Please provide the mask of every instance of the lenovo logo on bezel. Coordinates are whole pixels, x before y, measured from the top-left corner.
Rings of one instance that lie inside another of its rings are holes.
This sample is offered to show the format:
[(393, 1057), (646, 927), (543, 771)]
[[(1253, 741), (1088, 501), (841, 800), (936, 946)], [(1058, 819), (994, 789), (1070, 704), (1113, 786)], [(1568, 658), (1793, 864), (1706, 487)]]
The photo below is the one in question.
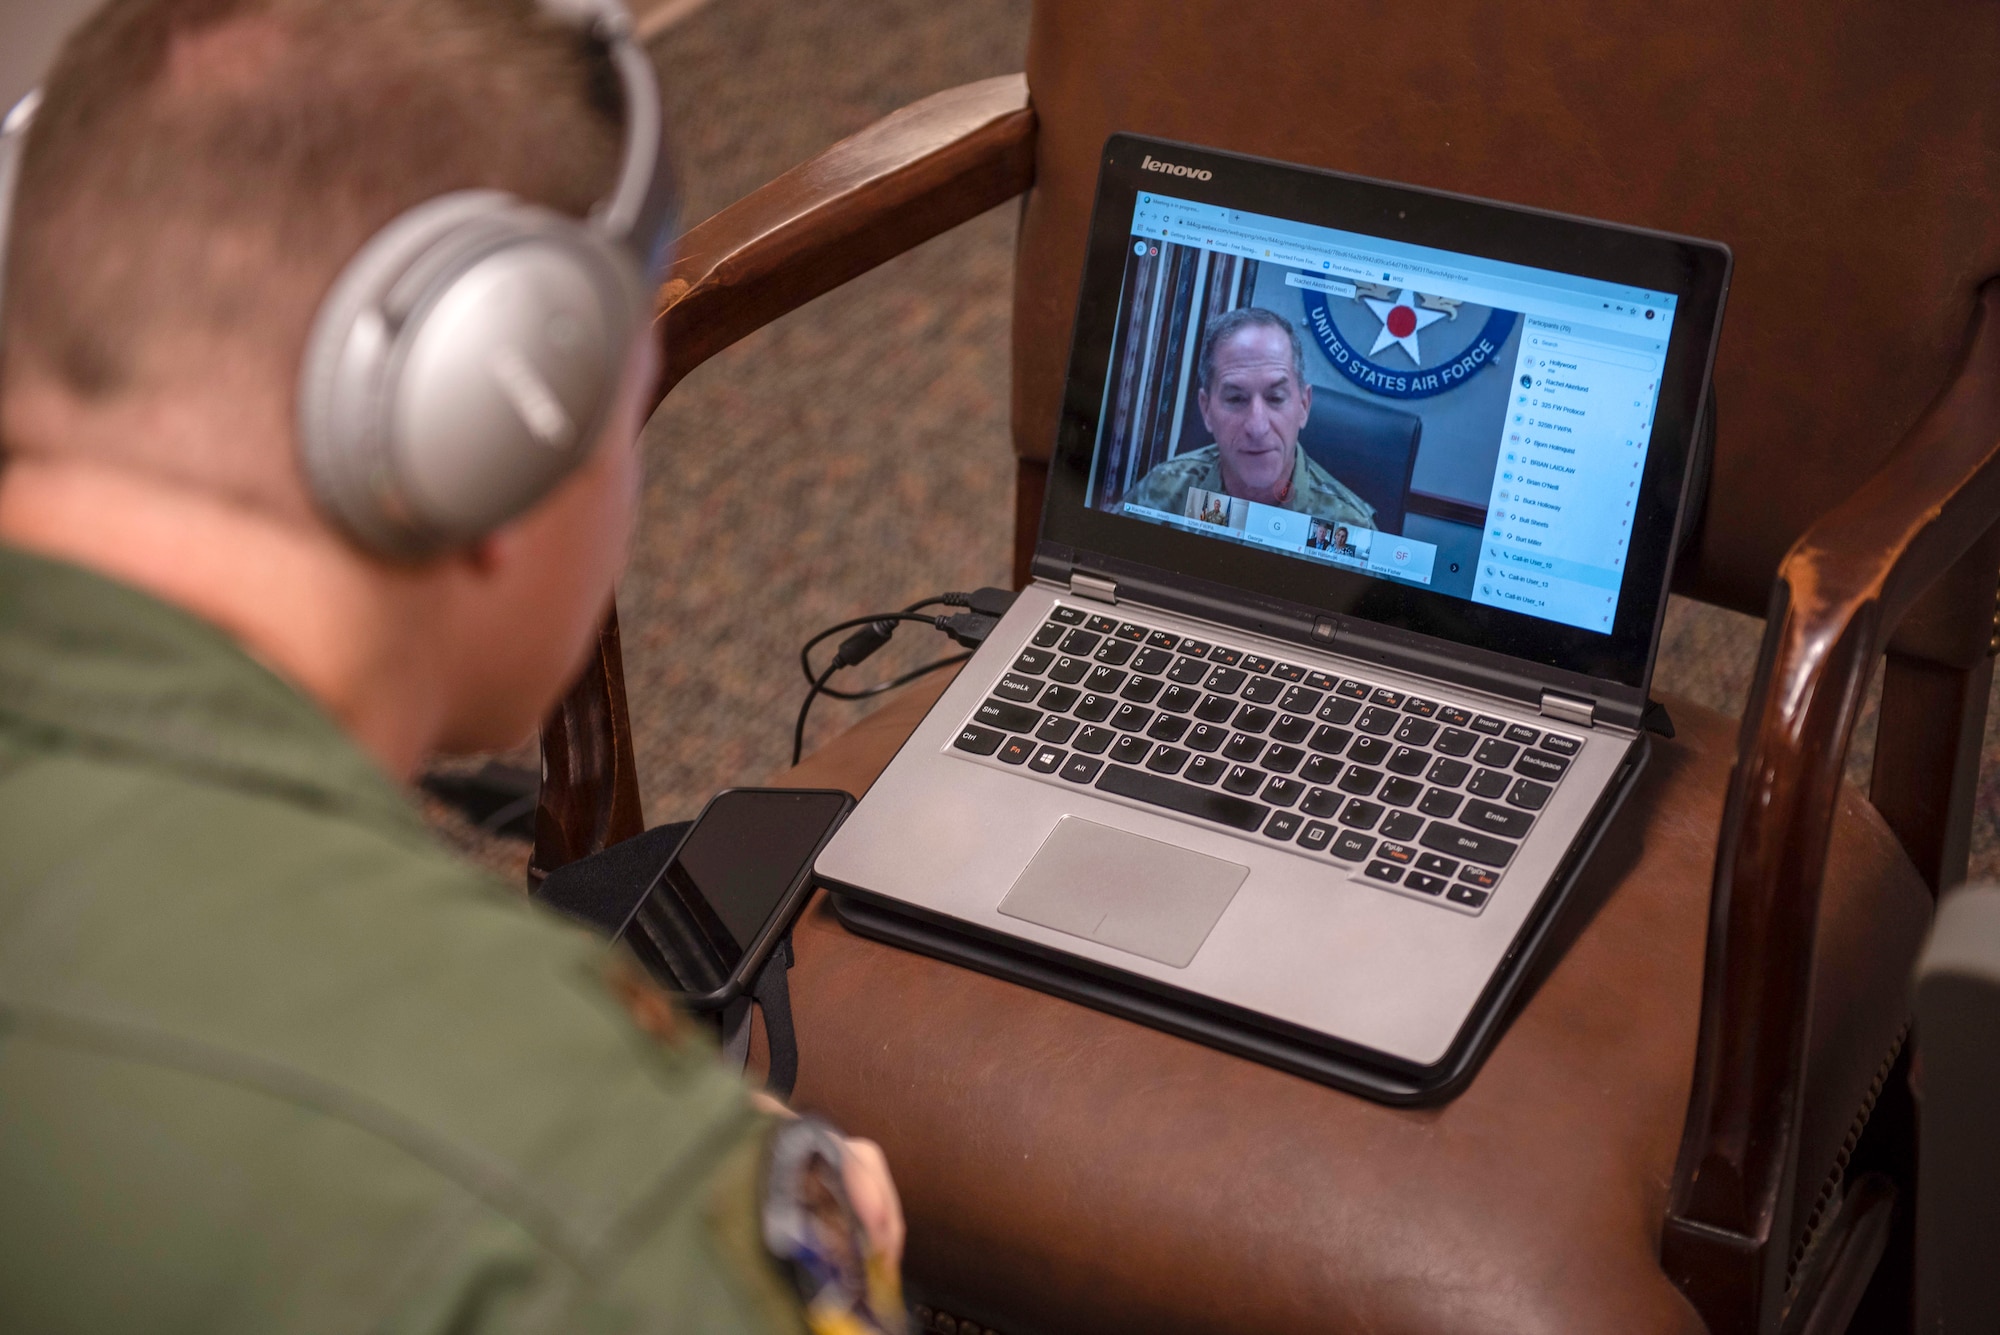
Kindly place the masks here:
[(1212, 180), (1211, 171), (1164, 162), (1146, 154), (1141, 165), (1141, 169), (1203, 181)]

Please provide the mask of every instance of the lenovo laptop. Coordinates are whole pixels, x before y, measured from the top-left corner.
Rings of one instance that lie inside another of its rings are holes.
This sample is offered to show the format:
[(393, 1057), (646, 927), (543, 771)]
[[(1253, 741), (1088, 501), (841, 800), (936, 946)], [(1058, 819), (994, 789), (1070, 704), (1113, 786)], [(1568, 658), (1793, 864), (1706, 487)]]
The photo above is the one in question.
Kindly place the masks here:
[(1704, 417), (1731, 256), (1717, 244), (1129, 136), (1106, 144), (1032, 581), (816, 861), (850, 926), (1390, 1101), (1445, 1097), (1470, 1077), (1587, 854), (1645, 761), (1649, 679)]

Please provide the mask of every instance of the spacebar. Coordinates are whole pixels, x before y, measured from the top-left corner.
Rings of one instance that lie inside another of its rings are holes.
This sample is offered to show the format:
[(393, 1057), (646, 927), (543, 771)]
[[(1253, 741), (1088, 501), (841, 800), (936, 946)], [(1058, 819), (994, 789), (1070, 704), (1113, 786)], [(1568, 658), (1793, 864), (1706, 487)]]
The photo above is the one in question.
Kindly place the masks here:
[(1180, 782), (1144, 771), (1114, 765), (1108, 766), (1096, 785), (1102, 790), (1251, 832), (1260, 827), (1269, 809), (1264, 805), (1210, 789)]

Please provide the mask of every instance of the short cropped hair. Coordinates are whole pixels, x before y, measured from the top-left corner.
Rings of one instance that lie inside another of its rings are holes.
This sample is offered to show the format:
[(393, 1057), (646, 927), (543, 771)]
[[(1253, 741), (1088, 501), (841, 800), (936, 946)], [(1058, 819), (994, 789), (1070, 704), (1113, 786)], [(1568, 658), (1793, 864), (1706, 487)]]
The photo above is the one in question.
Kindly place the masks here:
[(1280, 330), (1287, 336), (1291, 352), (1294, 380), (1302, 385), (1304, 381), (1302, 341), (1295, 325), (1283, 316), (1269, 309), (1252, 306), (1233, 309), (1211, 320), (1204, 333), (1199, 356), (1199, 387), (1208, 391), (1213, 377), (1216, 353), (1227, 341), (1247, 327), (1267, 327)]
[(1, 369), (24, 353), (84, 401), (111, 399), (134, 385), (151, 352), (192, 334), (236, 340), (283, 371), (297, 367), (318, 302), (346, 262), (389, 220), (427, 198), (459, 188), (490, 187), (581, 216), (614, 182), (622, 127), (616, 76), (596, 45), (525, 0), (111, 0), (69, 39), (51, 71), (22, 162), (6, 267)]

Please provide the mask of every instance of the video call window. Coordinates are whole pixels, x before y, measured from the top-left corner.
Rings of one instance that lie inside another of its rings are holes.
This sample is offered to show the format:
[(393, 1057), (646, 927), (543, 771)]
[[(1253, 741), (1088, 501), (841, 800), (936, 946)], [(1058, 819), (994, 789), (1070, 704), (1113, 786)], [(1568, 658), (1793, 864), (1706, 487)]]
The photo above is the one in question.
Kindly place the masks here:
[(1675, 303), (1668, 295), (1142, 192), (1136, 204), (1088, 496), (1092, 507), (1609, 634), (1614, 618)]

